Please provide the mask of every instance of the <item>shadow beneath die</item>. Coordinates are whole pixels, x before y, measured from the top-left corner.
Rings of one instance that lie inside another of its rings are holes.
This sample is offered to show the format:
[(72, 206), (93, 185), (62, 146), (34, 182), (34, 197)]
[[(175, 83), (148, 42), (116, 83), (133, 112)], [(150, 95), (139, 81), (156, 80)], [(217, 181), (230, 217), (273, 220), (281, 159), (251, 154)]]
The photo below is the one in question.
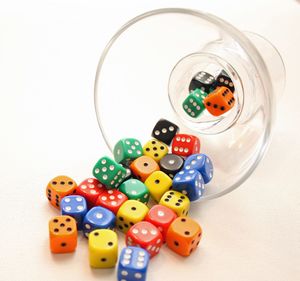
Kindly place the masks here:
[(112, 276), (114, 276), (116, 279), (116, 273), (117, 275), (115, 268), (106, 268), (108, 269), (102, 268), (91, 268), (90, 266), (90, 268), (92, 275), (98, 278), (103, 278), (103, 280), (113, 280)]

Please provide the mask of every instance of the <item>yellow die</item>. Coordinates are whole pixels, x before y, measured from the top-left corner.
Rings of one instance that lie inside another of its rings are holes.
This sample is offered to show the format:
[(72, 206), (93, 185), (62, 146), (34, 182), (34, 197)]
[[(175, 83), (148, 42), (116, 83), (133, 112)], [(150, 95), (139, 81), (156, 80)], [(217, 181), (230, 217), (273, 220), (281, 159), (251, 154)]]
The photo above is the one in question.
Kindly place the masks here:
[(178, 191), (170, 190), (165, 193), (161, 198), (159, 204), (168, 207), (174, 211), (178, 216), (184, 216), (188, 215), (188, 213), (190, 206), (190, 201), (188, 197)]
[(143, 146), (143, 154), (152, 158), (157, 162), (159, 162), (161, 158), (163, 158), (168, 152), (168, 146), (165, 144), (155, 139), (153, 139), (149, 141)]
[(160, 200), (164, 193), (168, 191), (171, 188), (172, 184), (172, 180), (168, 175), (161, 171), (155, 171), (148, 177), (144, 183), (147, 187), (149, 191), (152, 198), (157, 202)]
[(89, 241), (88, 239), (89, 247), (89, 256), (90, 266), (96, 268), (110, 268), (115, 266), (117, 262), (118, 256), (118, 240), (117, 235), (114, 231), (107, 229), (96, 229), (89, 234)]
[(129, 228), (138, 222), (142, 221), (147, 214), (149, 210), (147, 206), (144, 204), (136, 200), (128, 200), (123, 203), (123, 204), (119, 209), (117, 213), (117, 218), (116, 222), (117, 228), (121, 231), (125, 233), (129, 230)]

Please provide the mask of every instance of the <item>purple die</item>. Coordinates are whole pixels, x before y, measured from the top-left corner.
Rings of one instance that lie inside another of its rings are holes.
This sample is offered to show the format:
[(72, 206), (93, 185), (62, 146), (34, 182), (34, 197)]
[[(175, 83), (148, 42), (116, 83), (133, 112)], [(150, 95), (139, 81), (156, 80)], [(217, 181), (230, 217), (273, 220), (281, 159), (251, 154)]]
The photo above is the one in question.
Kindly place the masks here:
[(81, 231), (82, 227), (83, 220), (87, 212), (87, 204), (85, 198), (81, 196), (77, 195), (69, 195), (71, 196), (67, 196), (62, 199), (60, 204), (61, 212), (62, 215), (67, 215), (72, 217), (76, 220), (77, 224), (77, 229)]
[(211, 180), (213, 176), (213, 165), (211, 160), (207, 155), (203, 154), (193, 154), (187, 158), (184, 164), (184, 169), (187, 170), (192, 170), (194, 169), (201, 173), (202, 176), (205, 184), (206, 184), (211, 181)]
[(187, 195), (190, 200), (190, 201), (194, 201), (198, 199), (203, 195), (204, 189), (204, 182), (201, 173), (196, 170), (183, 170), (178, 173), (175, 176), (173, 180), (173, 189)]

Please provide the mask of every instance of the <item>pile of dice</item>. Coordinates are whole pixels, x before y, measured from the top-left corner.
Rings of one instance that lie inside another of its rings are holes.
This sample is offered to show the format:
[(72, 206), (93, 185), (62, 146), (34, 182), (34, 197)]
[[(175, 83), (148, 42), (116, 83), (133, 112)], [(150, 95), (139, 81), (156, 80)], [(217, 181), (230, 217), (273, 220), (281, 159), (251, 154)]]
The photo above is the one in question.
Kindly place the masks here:
[[(105, 268), (114, 267), (118, 260), (118, 239), (115, 229), (126, 234), (125, 238), (126, 246), (121, 252), (118, 266), (118, 281), (145, 280), (149, 260), (159, 253), (164, 242), (173, 251), (183, 256), (189, 256), (197, 247), (201, 238), (202, 230), (199, 224), (188, 216), (191, 201), (199, 199), (203, 194), (205, 184), (211, 181), (213, 174), (213, 166), (209, 157), (200, 153), (200, 140), (195, 136), (187, 134), (180, 134), (178, 126), (168, 120), (162, 119), (156, 123), (152, 133), (153, 138), (142, 147), (141, 143), (137, 139), (129, 138), (120, 140), (114, 147), (114, 160), (108, 157), (102, 157), (95, 165), (93, 169), (94, 178), (88, 178), (77, 186), (74, 180), (66, 176), (58, 176), (51, 180), (47, 186), (46, 193), (49, 202), (55, 207), (61, 210), (61, 215), (51, 219), (49, 223), (50, 248), (53, 253), (66, 253), (74, 251), (77, 245), (77, 231), (82, 230), (84, 236), (88, 238), (90, 265), (95, 268)], [(168, 152), (170, 144), (172, 153)]]
[(235, 99), (233, 94), (235, 90), (234, 84), (226, 72), (223, 69), (216, 77), (212, 75), (207, 72), (202, 71), (196, 74), (192, 80), (189, 87), (190, 92), (182, 104), (183, 109), (189, 116), (193, 118), (197, 118), (205, 109), (211, 114), (215, 116), (219, 116), (227, 112), (233, 107), (235, 103)]

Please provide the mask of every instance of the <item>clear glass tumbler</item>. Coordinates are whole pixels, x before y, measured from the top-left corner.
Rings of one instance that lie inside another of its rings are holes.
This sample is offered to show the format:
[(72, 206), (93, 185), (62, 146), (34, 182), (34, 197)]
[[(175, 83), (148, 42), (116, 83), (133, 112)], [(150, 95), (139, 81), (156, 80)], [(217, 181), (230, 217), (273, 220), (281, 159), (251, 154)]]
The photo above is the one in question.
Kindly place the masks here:
[[(276, 97), (283, 92), (285, 80), (285, 67), (279, 52), (271, 43), (259, 35), (248, 32), (243, 33), (225, 21), (212, 15), (193, 10), (169, 8), (151, 11), (136, 17), (124, 25), (110, 40), (103, 52), (98, 65), (95, 82), (95, 108), (100, 129), (106, 143), (111, 151), (118, 140), (125, 137), (133, 137), (145, 142), (151, 138), (151, 131), (158, 119), (165, 118), (177, 124), (183, 132), (197, 135), (201, 141), (201, 151), (211, 156), (215, 169), (214, 178), (207, 186), (205, 194), (200, 200), (215, 198), (230, 192), (242, 184), (252, 173), (265, 154), (270, 141), (276, 107)], [(183, 110), (181, 104), (187, 95), (190, 82), (197, 72), (204, 69), (225, 70), (235, 84), (236, 104), (233, 109), (221, 116), (216, 117), (205, 113), (196, 118), (190, 118)]]

